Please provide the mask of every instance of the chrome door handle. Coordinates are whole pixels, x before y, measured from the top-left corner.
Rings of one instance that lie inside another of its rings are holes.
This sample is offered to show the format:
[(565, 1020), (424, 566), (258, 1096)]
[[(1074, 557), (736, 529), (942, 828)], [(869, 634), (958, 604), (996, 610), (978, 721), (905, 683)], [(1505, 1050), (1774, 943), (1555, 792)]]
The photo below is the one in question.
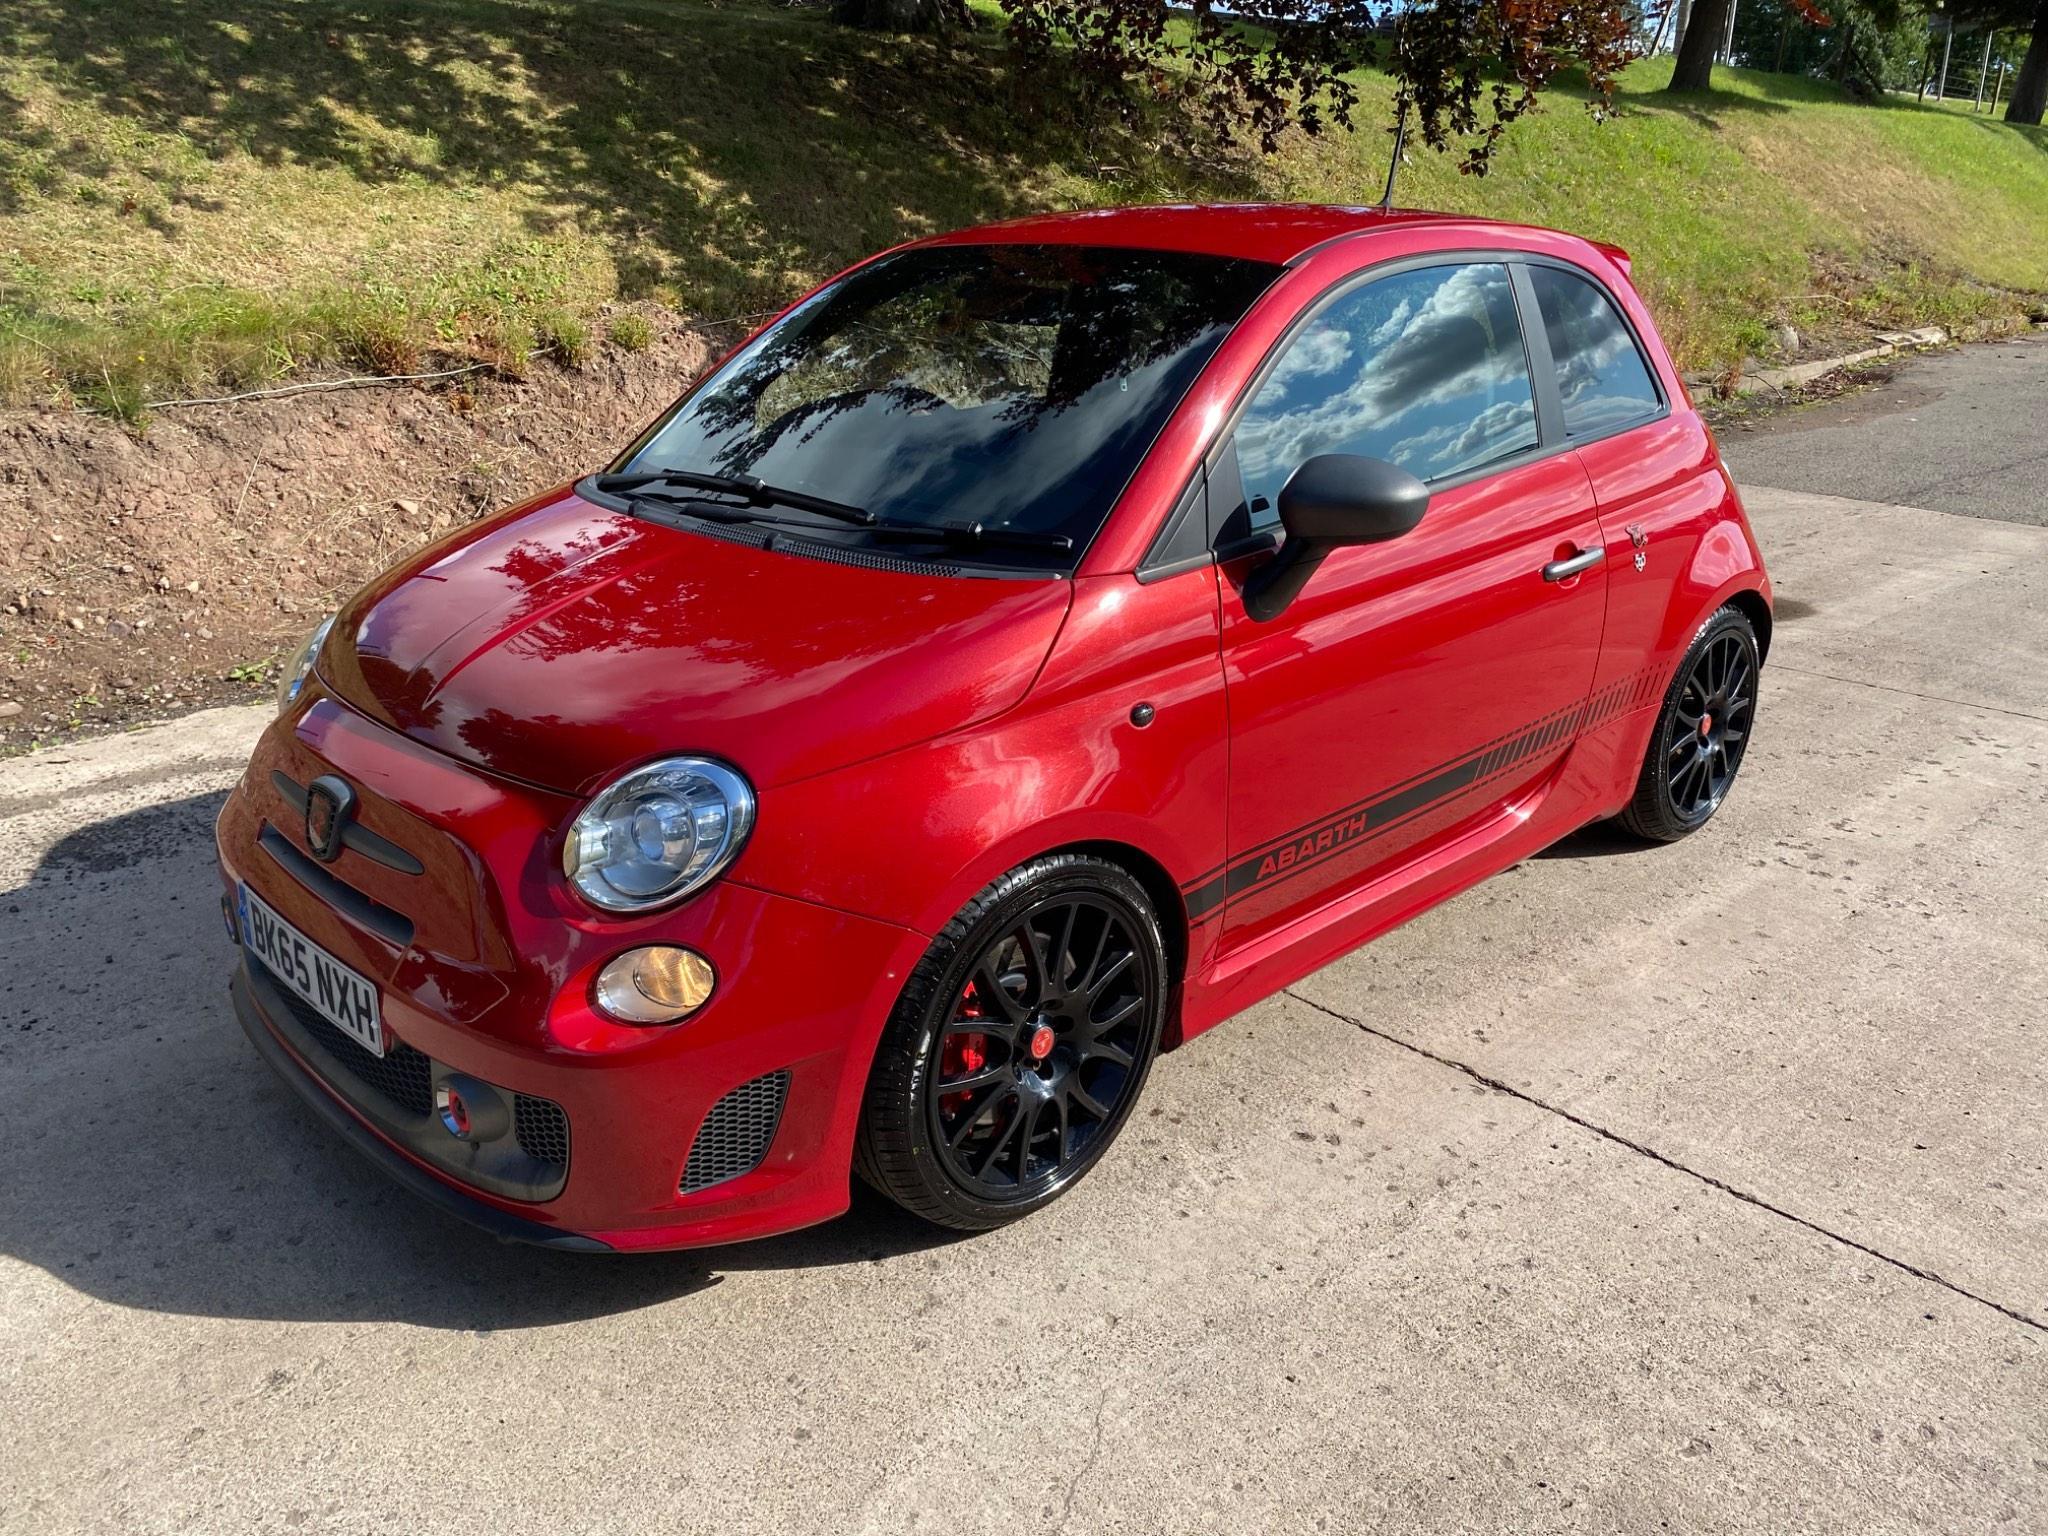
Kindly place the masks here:
[(1542, 578), (1547, 582), (1558, 582), (1574, 577), (1592, 568), (1604, 559), (1604, 547), (1594, 547), (1572, 557), (1547, 563), (1541, 569)]

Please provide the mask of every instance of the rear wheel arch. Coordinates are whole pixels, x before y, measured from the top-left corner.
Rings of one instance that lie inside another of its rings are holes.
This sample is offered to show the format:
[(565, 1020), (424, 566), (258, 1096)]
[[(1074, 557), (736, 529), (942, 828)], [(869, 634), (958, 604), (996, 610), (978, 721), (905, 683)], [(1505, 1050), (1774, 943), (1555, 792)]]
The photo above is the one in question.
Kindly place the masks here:
[(1727, 597), (1725, 605), (1734, 607), (1748, 619), (1755, 633), (1759, 664), (1767, 661), (1770, 648), (1773, 618), (1770, 607), (1759, 590), (1752, 588), (1736, 590)]
[[(1699, 626), (1679, 661), (1651, 724), (1631, 796), (1617, 820), (1632, 833), (1652, 842), (1671, 842), (1697, 831), (1714, 817), (1738, 773), (1754, 730), (1761, 648), (1747, 606), (1731, 594)], [(1684, 712), (1687, 699), (1694, 703), (1692, 714)]]

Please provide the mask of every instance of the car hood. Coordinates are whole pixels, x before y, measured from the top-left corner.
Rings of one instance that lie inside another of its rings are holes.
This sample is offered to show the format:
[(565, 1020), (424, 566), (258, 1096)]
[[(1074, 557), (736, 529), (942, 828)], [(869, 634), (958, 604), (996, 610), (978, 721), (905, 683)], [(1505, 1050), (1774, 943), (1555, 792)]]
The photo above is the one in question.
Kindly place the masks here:
[(1067, 608), (1070, 584), (1060, 579), (1007, 580), (858, 565), (779, 552), (614, 513), (563, 489), (433, 545), (371, 584), (341, 612), (318, 663), (325, 684), (350, 704), (411, 737), (497, 773), (549, 789), (585, 794), (625, 766), (667, 753), (703, 753), (731, 761), (760, 788), (815, 774), (964, 727), (1015, 705), (1036, 677)]

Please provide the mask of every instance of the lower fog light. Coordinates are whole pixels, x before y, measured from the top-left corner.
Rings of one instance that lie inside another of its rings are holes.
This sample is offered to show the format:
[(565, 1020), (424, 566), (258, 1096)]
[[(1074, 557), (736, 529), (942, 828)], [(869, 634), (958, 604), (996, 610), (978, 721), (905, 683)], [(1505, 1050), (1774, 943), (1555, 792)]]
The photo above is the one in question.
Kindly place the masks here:
[(613, 958), (599, 974), (594, 987), (595, 1004), (610, 1017), (632, 1024), (665, 1024), (678, 1021), (704, 1005), (716, 984), (713, 969), (707, 959), (686, 948), (661, 945), (630, 950)]

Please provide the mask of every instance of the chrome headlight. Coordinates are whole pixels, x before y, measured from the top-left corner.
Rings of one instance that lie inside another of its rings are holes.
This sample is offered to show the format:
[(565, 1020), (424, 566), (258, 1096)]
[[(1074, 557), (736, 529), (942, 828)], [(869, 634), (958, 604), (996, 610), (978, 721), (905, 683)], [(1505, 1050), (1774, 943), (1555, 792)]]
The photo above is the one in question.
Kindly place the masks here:
[(334, 617), (330, 616), (317, 625), (284, 666), (279, 678), (277, 693), (277, 704), (280, 712), (294, 701), (312, 670), (319, 652), (334, 622)]
[(753, 825), (756, 801), (745, 779), (726, 764), (694, 756), (661, 760), (626, 773), (597, 794), (575, 820), (564, 847), (563, 872), (586, 900), (608, 912), (638, 911), (678, 901), (709, 883), (737, 856)]

